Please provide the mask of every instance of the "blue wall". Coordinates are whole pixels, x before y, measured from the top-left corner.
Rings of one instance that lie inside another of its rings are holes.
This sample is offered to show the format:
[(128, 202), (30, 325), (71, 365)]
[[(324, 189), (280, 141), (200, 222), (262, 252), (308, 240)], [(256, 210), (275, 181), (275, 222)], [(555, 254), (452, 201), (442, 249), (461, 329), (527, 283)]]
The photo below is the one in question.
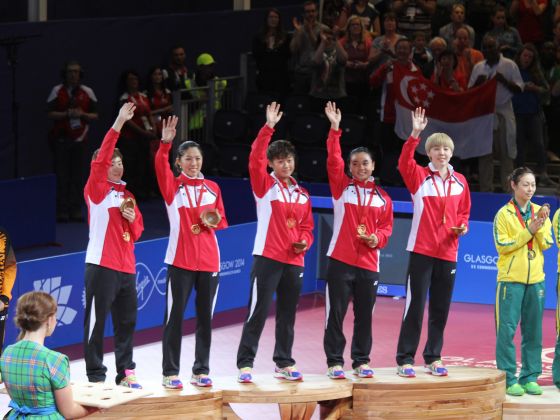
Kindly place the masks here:
[[(33, 290), (43, 290), (54, 296), (59, 304), (57, 333), (47, 339), (47, 345), (54, 348), (82, 342), (85, 301), (84, 294), (84, 268), (85, 252), (66, 255), (18, 263), (18, 275), (13, 292), (13, 303), (23, 293)], [(231, 309), (244, 307), (248, 304), (249, 290), (249, 277), (252, 260), (252, 250), (256, 229), (256, 223), (248, 223), (217, 232), (221, 256), (221, 270), (219, 291), (215, 311), (219, 312)], [(166, 278), (166, 266), (163, 261), (167, 245), (167, 238), (139, 242), (136, 247), (137, 267), (138, 317), (137, 330), (149, 328), (162, 325), (163, 321)], [(308, 251), (302, 293), (314, 292), (317, 288), (316, 262), (314, 256), (317, 250), (314, 246)], [(16, 305), (11, 305), (6, 338), (6, 344), (14, 342), (17, 332), (12, 321)], [(192, 298), (185, 312), (185, 319), (194, 317), (195, 313)], [(109, 321), (106, 330), (106, 336), (112, 336), (112, 325)]]

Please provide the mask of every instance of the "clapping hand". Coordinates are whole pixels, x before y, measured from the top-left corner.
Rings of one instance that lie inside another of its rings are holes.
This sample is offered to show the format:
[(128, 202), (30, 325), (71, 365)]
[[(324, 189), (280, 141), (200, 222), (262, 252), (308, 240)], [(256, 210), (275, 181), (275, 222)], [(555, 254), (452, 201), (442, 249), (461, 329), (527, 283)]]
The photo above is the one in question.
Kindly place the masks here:
[(543, 225), (545, 220), (545, 218), (537, 217), (531, 220), (531, 221), (529, 225), (528, 224), (528, 229), (533, 236)]
[(545, 220), (549, 217), (550, 213), (550, 205), (547, 203), (545, 203), (539, 210), (537, 214), (537, 217), (542, 219)]
[(171, 143), (176, 135), (176, 128), (178, 121), (178, 116), (172, 116), (163, 120), (162, 125), (162, 137), (161, 139), (163, 143)]
[(270, 103), (272, 104), (267, 105), (266, 112), (266, 124), (271, 128), (273, 128), (278, 122), (281, 118), (284, 112), (280, 112), (280, 104), (279, 104), (275, 102)]
[(325, 113), (327, 117), (331, 123), (331, 129), (335, 130), (339, 130), (339, 125), (341, 121), (341, 114), (340, 109), (337, 108), (335, 102), (328, 101), (325, 107)]

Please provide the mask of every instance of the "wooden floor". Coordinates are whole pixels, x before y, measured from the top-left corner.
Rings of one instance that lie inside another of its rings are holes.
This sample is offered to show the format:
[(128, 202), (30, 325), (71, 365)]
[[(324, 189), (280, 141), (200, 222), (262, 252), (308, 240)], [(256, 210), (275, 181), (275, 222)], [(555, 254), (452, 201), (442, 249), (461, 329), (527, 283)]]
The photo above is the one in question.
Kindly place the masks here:
[[(492, 306), (453, 303), (446, 330), (443, 361), (453, 370), (458, 365), (495, 368), (495, 332)], [(324, 298), (319, 297), (317, 308), (298, 311), (293, 354), (305, 378), (309, 378), (313, 375), (324, 376), (326, 372), (326, 361), (322, 346), (324, 327)], [(394, 373), (395, 353), (400, 321), (405, 301), (379, 297), (377, 302), (373, 319), (373, 347), (371, 355), (371, 365), (379, 378), (383, 373), (382, 365), (387, 367), (387, 380), (401, 380)], [(241, 331), (242, 323), (213, 329), (211, 357), (211, 376), (216, 382), (221, 377), (234, 376), (237, 372), (235, 357)], [(137, 365), (136, 373), (140, 382), (145, 386), (152, 382), (157, 389), (161, 390), (161, 341), (152, 344), (135, 346), (134, 359)], [(254, 373), (271, 381), (274, 368), (272, 357), (274, 346), (274, 319), (268, 319), (259, 344), (259, 349), (255, 363)], [(556, 337), (554, 311), (546, 310), (543, 325), (543, 374), (539, 378), (540, 385), (551, 385), (551, 367)], [(231, 407), (240, 418), (248, 420), (271, 420), (281, 418), (277, 404), (256, 403), (250, 404), (231, 403)], [(185, 389), (196, 390), (188, 383), (194, 354), (194, 336), (190, 334), (183, 337), (182, 344), (180, 377), (185, 384)], [(345, 334), (348, 340), (345, 351), (346, 368), (350, 368), (350, 341), (353, 325), (352, 310), (350, 306), (344, 325)], [(87, 381), (84, 359), (71, 361), (71, 376), (74, 381)], [(114, 353), (106, 353), (104, 361), (108, 369), (107, 383), (114, 383), (115, 370)], [(7, 412), (8, 396), (0, 394), (0, 418)], [(419, 347), (418, 363), (421, 363), (421, 352), (426, 338), (424, 325)], [(444, 378), (434, 378), (419, 371), (422, 367), (417, 365), (418, 379), (435, 380)], [(315, 420), (320, 419), (320, 410), (317, 406), (311, 418)], [(541, 397), (523, 396), (522, 400)], [(515, 340), (519, 351), (519, 337)], [(550, 387), (550, 392), (555, 393), (554, 388)], [(547, 391), (543, 397), (548, 398)]]
[(521, 397), (515, 397), (507, 396), (503, 406), (503, 420), (535, 420), (533, 419), (545, 420), (560, 419), (560, 390), (554, 386), (544, 386), (542, 395), (538, 396), (532, 395), (525, 395)]

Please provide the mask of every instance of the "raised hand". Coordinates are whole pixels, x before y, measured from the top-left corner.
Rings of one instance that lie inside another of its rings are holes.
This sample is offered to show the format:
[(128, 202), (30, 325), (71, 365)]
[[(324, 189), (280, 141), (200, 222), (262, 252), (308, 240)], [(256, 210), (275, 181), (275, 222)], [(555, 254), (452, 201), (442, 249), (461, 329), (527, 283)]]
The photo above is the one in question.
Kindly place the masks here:
[(133, 102), (128, 102), (124, 104), (123, 104), (119, 111), (118, 118), (127, 121), (133, 118), (136, 107)]
[(550, 214), (550, 206), (548, 203), (544, 203), (538, 212), (537, 215), (538, 218), (542, 218), (544, 220), (548, 218)]
[(302, 29), (302, 25), (299, 21), (297, 17), (293, 17), (292, 20), (292, 24), (295, 30), (298, 31)]
[(280, 104), (279, 104), (275, 102), (270, 103), (272, 104), (267, 105), (266, 112), (266, 124), (271, 128), (272, 128), (278, 123), (281, 118), (284, 112), (280, 112)]
[(424, 130), (428, 122), (427, 118), (425, 116), (425, 109), (419, 107), (411, 112), (412, 116), (412, 132), (411, 136), (418, 139), (419, 134)]
[(336, 108), (336, 103), (334, 102), (328, 101), (325, 107), (325, 114), (331, 123), (331, 129), (336, 130), (338, 130), (341, 119), (341, 114), (340, 109)]
[(176, 135), (176, 128), (178, 121), (178, 116), (172, 116), (163, 120), (162, 125), (162, 137), (161, 139), (163, 143), (171, 143)]

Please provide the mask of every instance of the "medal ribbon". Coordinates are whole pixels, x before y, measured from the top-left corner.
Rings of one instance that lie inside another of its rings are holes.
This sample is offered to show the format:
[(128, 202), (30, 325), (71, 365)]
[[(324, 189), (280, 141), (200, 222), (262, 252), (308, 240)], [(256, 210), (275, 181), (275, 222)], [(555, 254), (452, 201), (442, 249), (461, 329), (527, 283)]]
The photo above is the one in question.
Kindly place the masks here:
[[(300, 194), (301, 196), (301, 190), (295, 187), (293, 191), (290, 191), (289, 187), (286, 188), (288, 192), (288, 197), (289, 201), (287, 200), (285, 195), (284, 192), (284, 188), (281, 182), (282, 181), (277, 181), (277, 183), (280, 189), (283, 199), (286, 204), (287, 209), (287, 213), (286, 220), (291, 217), (293, 217), (297, 224), (297, 220), (296, 218), (293, 210), (295, 205), (299, 200)], [(296, 199), (293, 203), (292, 201), (292, 195), (296, 190), (297, 189), (297, 194)]]
[(445, 214), (446, 210), (447, 198), (450, 194), (451, 186), (451, 179), (449, 175), (446, 179), (449, 181), (448, 185), (447, 196), (445, 193), (445, 180), (442, 179), (443, 187), (443, 198), (439, 191), (436, 180), (434, 174), (432, 174), (432, 180), (437, 193), (438, 197), (442, 202), (443, 200), (442, 222), (444, 225), (446, 222)]
[(359, 186), (354, 183), (354, 187), (357, 195), (358, 211), (359, 224), (366, 224), (366, 220), (371, 204), (374, 194), (374, 189), (372, 184), (372, 189), (367, 205), (365, 204), (366, 196), (366, 187), (367, 181), (363, 186), (364, 194), (364, 204), (362, 204), (359, 190)]
[(188, 185), (184, 184), (183, 185), (185, 189), (187, 197), (189, 204), (189, 213), (191, 217), (191, 222), (193, 225), (198, 223), (199, 214), (197, 218), (197, 213), (196, 209), (200, 207), (203, 195), (206, 190), (204, 185), (202, 182), (198, 201), (196, 198), (196, 185), (193, 185), (194, 194), (195, 198), (195, 205), (193, 208), (193, 203), (190, 196)]
[[(517, 204), (514, 200), (511, 200), (511, 202), (514, 206), (516, 213), (517, 217), (523, 228), (528, 228), (527, 224), (522, 215), (520, 209)], [(533, 248), (533, 237), (531, 240), (527, 242), (528, 249), (530, 252)], [(534, 217), (534, 209), (530, 202), (529, 201), (529, 206), (531, 210), (531, 219), (535, 218)]]

